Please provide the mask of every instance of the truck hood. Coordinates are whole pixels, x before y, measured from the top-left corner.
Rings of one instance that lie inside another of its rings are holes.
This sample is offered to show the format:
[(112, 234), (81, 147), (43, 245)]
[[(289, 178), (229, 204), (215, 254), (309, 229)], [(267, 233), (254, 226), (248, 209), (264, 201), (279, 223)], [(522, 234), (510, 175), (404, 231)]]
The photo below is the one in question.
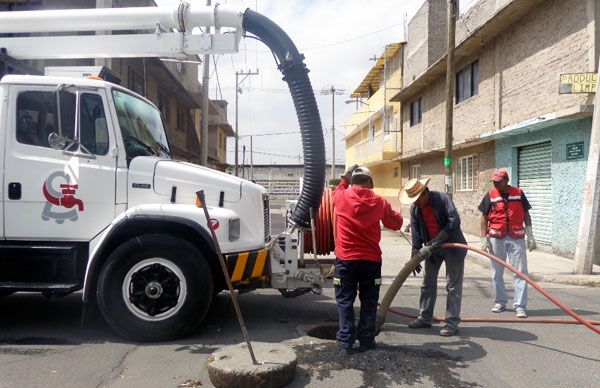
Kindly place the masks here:
[(160, 160), (155, 164), (154, 177), (154, 187), (157, 194), (162, 195), (171, 195), (173, 187), (177, 187), (176, 197), (181, 198), (195, 198), (197, 190), (204, 190), (208, 203), (218, 203), (222, 191), (224, 203), (235, 203), (240, 201), (242, 194), (242, 189), (243, 179), (208, 168), (184, 162), (169, 160)]

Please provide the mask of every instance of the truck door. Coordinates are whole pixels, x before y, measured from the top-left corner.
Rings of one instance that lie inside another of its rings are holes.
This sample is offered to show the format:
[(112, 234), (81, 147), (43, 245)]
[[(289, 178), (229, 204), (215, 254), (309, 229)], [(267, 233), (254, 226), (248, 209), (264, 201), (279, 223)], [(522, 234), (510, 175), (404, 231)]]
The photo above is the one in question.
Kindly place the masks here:
[[(9, 240), (89, 241), (107, 226), (115, 218), (115, 186), (117, 157), (114, 131), (107, 125), (109, 112), (106, 95), (103, 89), (86, 88), (77, 90), (71, 87), (59, 92), (55, 86), (14, 85), (10, 89), (6, 137), (4, 191), (4, 209), (5, 237)], [(55, 141), (59, 132), (59, 120), (63, 138)], [(57, 110), (57, 99), (60, 104), (60, 111)]]

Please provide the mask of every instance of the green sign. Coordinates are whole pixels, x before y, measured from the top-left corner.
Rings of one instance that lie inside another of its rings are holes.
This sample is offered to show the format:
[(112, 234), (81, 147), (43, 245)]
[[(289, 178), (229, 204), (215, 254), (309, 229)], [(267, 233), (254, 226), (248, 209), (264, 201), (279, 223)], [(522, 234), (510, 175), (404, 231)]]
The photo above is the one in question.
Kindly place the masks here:
[(452, 159), (450, 158), (444, 158), (444, 166), (447, 167), (451, 165), (452, 163)]
[(581, 159), (584, 158), (584, 142), (582, 141), (583, 142), (570, 143), (566, 145), (566, 159), (569, 160)]

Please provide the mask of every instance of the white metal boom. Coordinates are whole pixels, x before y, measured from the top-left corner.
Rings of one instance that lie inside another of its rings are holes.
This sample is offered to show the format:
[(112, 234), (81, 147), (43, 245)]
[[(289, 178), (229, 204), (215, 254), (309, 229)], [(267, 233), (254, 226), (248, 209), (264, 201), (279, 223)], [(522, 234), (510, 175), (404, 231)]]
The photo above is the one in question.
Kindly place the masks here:
[[(28, 37), (8, 37), (0, 38), (0, 47), (6, 48), (10, 56), (17, 59), (45, 59), (129, 57), (171, 57), (182, 58), (188, 55), (237, 52), (242, 33), (243, 14), (240, 10), (220, 5), (210, 6), (201, 6), (182, 3), (171, 7), (94, 8), (84, 9), (0, 12), (0, 33), (37, 33), (45, 35)], [(202, 28), (206, 26), (215, 27), (215, 34), (191, 34), (194, 27)], [(97, 31), (103, 35), (81, 35), (76, 32)], [(234, 31), (219, 32), (222, 27), (231, 28)], [(46, 33), (60, 33), (62, 36), (47, 36)], [(130, 33), (137, 30), (146, 33)]]

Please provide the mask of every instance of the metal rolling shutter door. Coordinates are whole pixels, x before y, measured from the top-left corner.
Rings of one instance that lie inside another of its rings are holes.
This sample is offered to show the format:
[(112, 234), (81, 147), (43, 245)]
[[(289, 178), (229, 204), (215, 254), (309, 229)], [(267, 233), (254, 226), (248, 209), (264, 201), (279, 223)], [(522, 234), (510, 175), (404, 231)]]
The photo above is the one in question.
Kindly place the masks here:
[(537, 242), (548, 244), (552, 244), (552, 186), (551, 167), (552, 161), (551, 142), (546, 142), (519, 148), (518, 163), (518, 184), (525, 194), (532, 207), (530, 211), (532, 221), (534, 236)]

